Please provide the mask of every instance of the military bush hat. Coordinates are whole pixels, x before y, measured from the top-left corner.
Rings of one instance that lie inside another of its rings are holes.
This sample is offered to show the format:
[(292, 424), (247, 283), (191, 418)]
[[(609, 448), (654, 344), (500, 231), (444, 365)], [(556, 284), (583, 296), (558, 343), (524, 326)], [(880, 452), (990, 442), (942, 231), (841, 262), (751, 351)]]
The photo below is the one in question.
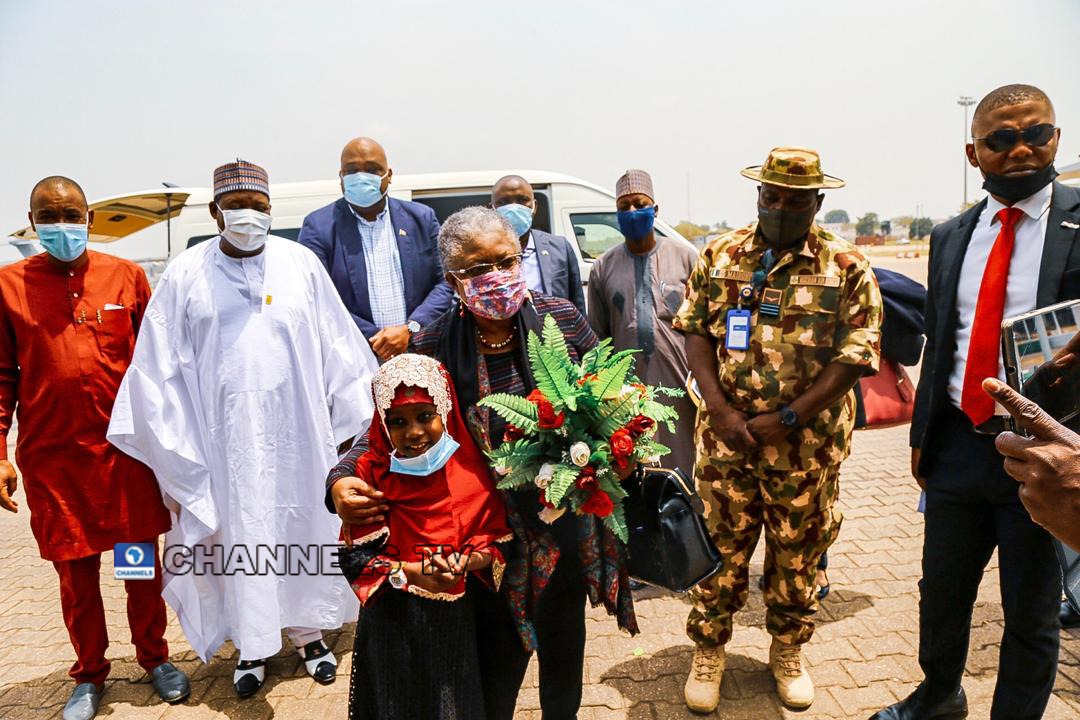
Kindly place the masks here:
[(804, 148), (790, 147), (777, 147), (770, 152), (764, 165), (747, 167), (740, 172), (743, 176), (762, 183), (797, 189), (827, 189), (844, 187), (846, 183), (840, 179), (822, 173), (820, 158), (816, 151)]

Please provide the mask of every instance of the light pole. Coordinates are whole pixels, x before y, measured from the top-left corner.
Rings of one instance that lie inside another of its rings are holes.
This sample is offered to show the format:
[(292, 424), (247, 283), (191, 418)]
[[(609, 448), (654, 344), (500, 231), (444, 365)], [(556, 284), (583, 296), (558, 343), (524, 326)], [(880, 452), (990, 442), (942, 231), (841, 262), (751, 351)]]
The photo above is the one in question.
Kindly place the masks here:
[[(962, 135), (965, 146), (967, 140), (969, 131), (968, 126), (968, 108), (976, 103), (972, 97), (961, 95), (956, 103), (963, 107), (963, 129)], [(963, 165), (963, 203), (961, 207), (961, 212), (967, 207), (968, 201), (967, 179), (968, 177), (968, 162), (965, 154)]]

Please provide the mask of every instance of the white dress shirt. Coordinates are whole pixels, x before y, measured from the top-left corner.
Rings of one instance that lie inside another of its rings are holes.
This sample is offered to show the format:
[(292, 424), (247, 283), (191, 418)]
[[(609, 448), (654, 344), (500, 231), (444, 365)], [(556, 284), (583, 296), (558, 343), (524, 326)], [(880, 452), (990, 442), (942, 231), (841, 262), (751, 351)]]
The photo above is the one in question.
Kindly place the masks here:
[(408, 321), (400, 256), (389, 211), (389, 199), (374, 221), (369, 222), (349, 206), (357, 220), (366, 265), (368, 290), (373, 325), (380, 328), (405, 325)]
[[(975, 227), (961, 267), (956, 302), (958, 317), (953, 371), (949, 380), (948, 391), (953, 403), (960, 408), (967, 357), (970, 343), (977, 300), (986, 264), (1001, 227), (997, 215), (1005, 206), (991, 196), (987, 196), (987, 203)], [(1037, 288), (1053, 187), (1052, 183), (1027, 198), (1012, 205), (1025, 213), (1015, 225), (1015, 243), (1009, 267), (1003, 319), (1034, 310), (1037, 306)], [(1005, 381), (1004, 367), (1001, 360), (999, 343), (999, 379)]]
[(546, 292), (543, 281), (537, 250), (532, 232), (529, 231), (527, 243), (523, 252), (522, 269), (529, 290), (537, 291), (542, 293)]

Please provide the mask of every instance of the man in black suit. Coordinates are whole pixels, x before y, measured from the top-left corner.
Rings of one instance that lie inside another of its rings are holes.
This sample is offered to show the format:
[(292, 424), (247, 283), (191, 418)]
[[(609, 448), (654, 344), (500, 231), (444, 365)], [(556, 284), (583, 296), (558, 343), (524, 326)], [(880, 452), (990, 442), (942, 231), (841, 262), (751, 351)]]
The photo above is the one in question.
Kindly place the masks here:
[(522, 267), (529, 289), (568, 300), (576, 306), (582, 314), (587, 313), (578, 257), (567, 238), (542, 231), (531, 227), (537, 209), (533, 187), (523, 178), (516, 175), (508, 175), (498, 180), (492, 188), (491, 207), (510, 222), (520, 239), (523, 254)]
[(871, 720), (936, 720), (967, 717), (967, 703), (961, 684), (967, 653), (972, 611), (983, 571), (996, 546), (999, 554), (1001, 597), (1005, 620), (991, 720), (1023, 720), (1041, 718), (1054, 685), (1059, 645), (1060, 573), (1049, 533), (1034, 523), (1018, 498), (1017, 483), (1006, 474), (994, 443), (1006, 415), (980, 387), (987, 376), (1002, 376), (1000, 356), (1000, 322), (1007, 317), (1079, 296), (1080, 287), (1080, 191), (1052, 181), (1059, 136), (1052, 104), (1043, 92), (1028, 85), (1009, 85), (993, 91), (980, 101), (972, 121), (972, 141), (965, 148), (970, 163), (981, 170), (988, 196), (971, 208), (935, 228), (931, 236), (929, 287), (926, 311), (927, 340), (911, 433), (913, 475), (926, 492), (923, 578), (920, 583), (920, 663), (926, 678), (908, 698), (875, 714)]

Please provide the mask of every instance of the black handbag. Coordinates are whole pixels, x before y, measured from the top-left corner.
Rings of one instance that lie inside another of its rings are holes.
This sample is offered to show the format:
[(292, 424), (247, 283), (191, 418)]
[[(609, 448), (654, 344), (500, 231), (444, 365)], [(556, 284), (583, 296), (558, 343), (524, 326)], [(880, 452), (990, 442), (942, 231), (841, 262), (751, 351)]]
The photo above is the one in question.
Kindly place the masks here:
[(723, 562), (707, 531), (703, 517), (704, 503), (682, 471), (659, 468), (641, 468), (623, 483), (629, 494), (623, 501), (628, 530), (627, 559), (629, 576), (645, 583), (682, 593), (721, 570)]

